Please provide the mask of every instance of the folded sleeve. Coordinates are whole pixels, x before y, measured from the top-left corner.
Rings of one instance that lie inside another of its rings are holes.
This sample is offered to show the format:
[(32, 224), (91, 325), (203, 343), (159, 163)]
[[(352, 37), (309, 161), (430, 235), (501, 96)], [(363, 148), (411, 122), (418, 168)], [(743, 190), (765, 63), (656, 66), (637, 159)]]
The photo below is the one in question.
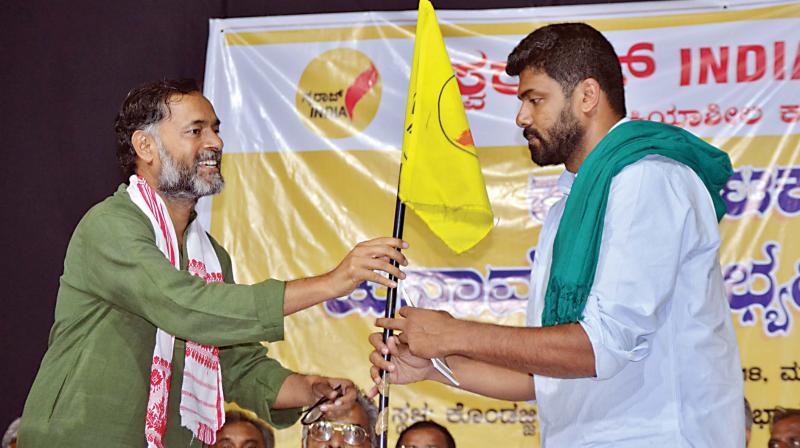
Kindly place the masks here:
[(581, 323), (592, 345), (595, 357), (596, 379), (600, 380), (610, 378), (622, 370), (627, 363), (638, 361), (648, 356), (653, 335), (664, 323), (669, 309), (686, 240), (690, 238), (685, 225), (692, 209), (686, 189), (693, 188), (691, 183), (687, 185), (685, 174), (675, 170), (689, 169), (675, 162), (643, 159), (620, 172), (612, 182), (605, 216), (604, 227), (595, 280), (590, 293)]
[(255, 412), (259, 417), (279, 429), (290, 426), (298, 420), (301, 412), (301, 408), (296, 408), (276, 410), (271, 408), (285, 380), (293, 372), (281, 366), (279, 362), (267, 356), (267, 349), (260, 344), (256, 343), (226, 347), (220, 350), (220, 359), (222, 368), (223, 388), (225, 392), (225, 400), (229, 402), (236, 402), (239, 406)]
[(279, 340), (283, 338), (283, 308), (284, 282), (270, 279), (254, 285), (239, 285), (224, 283), (206, 283), (201, 279), (174, 268), (156, 246), (153, 231), (144, 218), (131, 213), (105, 213), (89, 213), (76, 231), (77, 248), (86, 264), (82, 285), (89, 294), (139, 316), (176, 337), (210, 345), (223, 346), (254, 342)]

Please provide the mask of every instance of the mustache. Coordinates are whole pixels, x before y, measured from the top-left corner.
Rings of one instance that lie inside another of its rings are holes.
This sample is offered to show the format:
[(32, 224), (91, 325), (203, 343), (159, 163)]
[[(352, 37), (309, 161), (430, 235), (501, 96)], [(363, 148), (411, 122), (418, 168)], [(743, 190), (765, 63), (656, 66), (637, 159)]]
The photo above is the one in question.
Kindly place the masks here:
[(523, 135), (526, 140), (530, 140), (531, 138), (535, 138), (541, 141), (544, 141), (544, 139), (540, 132), (536, 129), (532, 127), (528, 127), (523, 130)]
[(219, 162), (221, 159), (222, 154), (221, 151), (208, 150), (204, 150), (196, 157), (196, 162), (202, 162), (211, 160)]

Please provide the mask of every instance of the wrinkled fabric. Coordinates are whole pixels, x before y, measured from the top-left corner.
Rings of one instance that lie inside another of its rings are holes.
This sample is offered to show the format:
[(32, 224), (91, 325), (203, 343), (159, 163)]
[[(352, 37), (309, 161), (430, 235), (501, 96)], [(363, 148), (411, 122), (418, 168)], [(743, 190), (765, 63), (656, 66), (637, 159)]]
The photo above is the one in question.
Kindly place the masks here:
[(570, 195), (566, 202), (553, 246), (552, 263), (541, 323), (545, 326), (566, 323), (578, 322), (582, 316), (597, 267), (598, 255), (609, 191), (613, 178), (625, 167), (649, 155), (657, 154), (682, 163), (693, 170), (705, 186), (713, 202), (717, 220), (721, 219), (725, 212), (725, 205), (720, 193), (732, 172), (731, 162), (727, 154), (683, 129), (662, 123), (642, 120), (624, 120), (612, 128), (585, 159), (581, 165)]
[[(158, 327), (175, 335), (175, 351), (184, 353), (186, 339), (220, 347), (219, 357), (224, 372), (223, 385), (226, 399), (256, 412), (260, 417), (278, 427), (290, 426), (299, 416), (299, 409), (269, 410), (283, 382), (292, 372), (266, 356), (266, 350), (258, 341), (283, 339), (283, 281), (269, 280), (250, 286), (234, 285), (230, 256), (210, 237), (227, 283), (208, 283), (187, 273), (186, 252), (182, 251), (180, 271), (173, 268), (155, 244), (153, 229), (146, 217), (129, 199), (123, 183), (114, 195), (92, 208), (76, 227), (67, 251), (48, 348), (25, 405), (18, 442), (20, 447), (144, 446), (144, 427), (152, 352)], [(174, 392), (168, 400), (169, 416), (164, 442), (169, 447), (201, 446), (180, 423), (179, 410), (180, 394)], [(181, 390), (184, 365), (183, 355), (174, 358), (172, 390)]]
[[(580, 324), (588, 336), (595, 355), (596, 378), (560, 379), (535, 375), (534, 383), (539, 412), (543, 448), (574, 447), (640, 448), (645, 447), (744, 447), (743, 386), (738, 348), (719, 264), (719, 232), (715, 210), (706, 187), (689, 167), (662, 156), (649, 156), (623, 169), (614, 179), (610, 188), (595, 276)], [(527, 325), (540, 326), (555, 236), (567, 200), (563, 197), (550, 211), (542, 227), (533, 266)], [(558, 182), (560, 190), (568, 195), (576, 175), (564, 171)]]

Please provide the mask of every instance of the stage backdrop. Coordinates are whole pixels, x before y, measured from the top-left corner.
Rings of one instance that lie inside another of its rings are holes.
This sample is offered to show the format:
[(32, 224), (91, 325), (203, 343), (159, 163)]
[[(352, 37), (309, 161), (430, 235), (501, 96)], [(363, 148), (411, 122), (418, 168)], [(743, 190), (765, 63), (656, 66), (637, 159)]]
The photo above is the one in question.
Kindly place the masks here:
[[(447, 310), (458, 317), (521, 326), (530, 284), (529, 273), (542, 219), (558, 195), (554, 184), (561, 168), (538, 168), (531, 163), (520, 130), (514, 126), (516, 81), (504, 74), (504, 61), (517, 42), (535, 28), (552, 22), (586, 21), (605, 33), (618, 51), (626, 82), (629, 117), (680, 125), (729, 152), (736, 169), (723, 194), (729, 211), (721, 223), (722, 241), (721, 260), (742, 355), (745, 391), (755, 411), (754, 446), (766, 446), (769, 416), (776, 406), (800, 407), (800, 277), (800, 158), (800, 5), (796, 2), (666, 2), (472, 11), (437, 11), (462, 94), (496, 218), (495, 230), (474, 249), (456, 257), (409, 210), (405, 230), (410, 264), (403, 292), (420, 306)], [(391, 233), (416, 11), (393, 13), (368, 12), (211, 21), (205, 88), (221, 119), (225, 150), (222, 166), (227, 185), (223, 194), (202, 206), (212, 233), (233, 255), (238, 282), (251, 283), (270, 277), (289, 279), (326, 272), (358, 241)], [(376, 330), (372, 321), (384, 313), (386, 290), (365, 283), (351, 295), (294, 315), (286, 321), (286, 341), (269, 345), (271, 354), (295, 370), (352, 378), (362, 387), (369, 388), (367, 335)], [(504, 447), (539, 446), (536, 404), (488, 400), (437, 384), (392, 387), (390, 417), (391, 435), (419, 419), (433, 419), (451, 428), (461, 447), (478, 447), (501, 442)], [(278, 433), (279, 446), (298, 446), (299, 426)]]

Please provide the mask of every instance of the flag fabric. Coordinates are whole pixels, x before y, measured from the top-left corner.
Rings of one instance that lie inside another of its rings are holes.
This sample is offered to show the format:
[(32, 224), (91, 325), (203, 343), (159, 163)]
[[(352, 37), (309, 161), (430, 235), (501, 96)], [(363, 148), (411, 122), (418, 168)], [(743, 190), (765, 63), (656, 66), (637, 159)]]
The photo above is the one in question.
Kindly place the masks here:
[(474, 247), (493, 227), (493, 216), (478, 158), (454, 73), (433, 8), (429, 0), (421, 0), (419, 5), (412, 70), (408, 92), (402, 153), (399, 193), (400, 199), (417, 214), (444, 243), (458, 254)]

